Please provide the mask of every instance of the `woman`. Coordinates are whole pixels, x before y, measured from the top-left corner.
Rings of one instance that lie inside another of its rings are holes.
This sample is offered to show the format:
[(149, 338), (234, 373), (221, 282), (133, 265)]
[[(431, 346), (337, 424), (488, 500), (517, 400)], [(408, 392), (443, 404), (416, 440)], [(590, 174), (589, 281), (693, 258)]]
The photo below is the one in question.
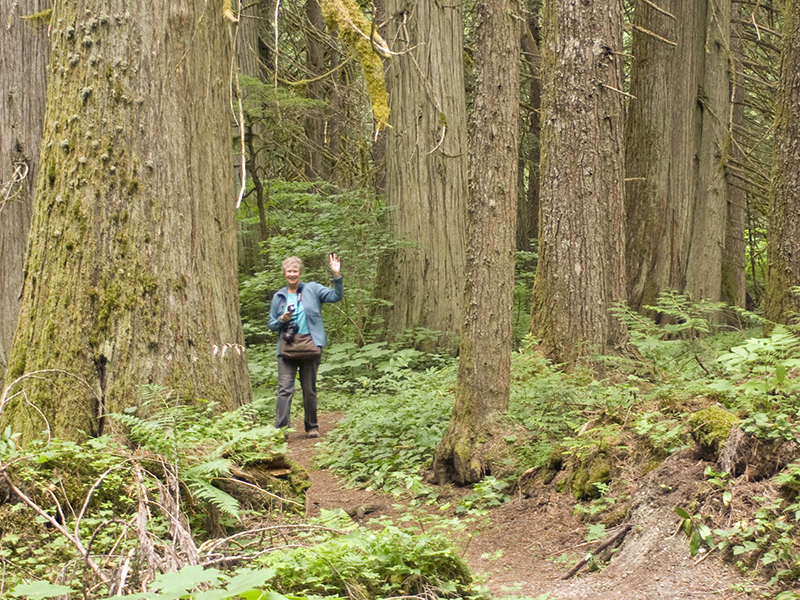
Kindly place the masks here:
[(321, 304), (337, 302), (343, 298), (343, 286), (338, 255), (329, 254), (329, 265), (333, 275), (333, 289), (315, 282), (303, 283), (301, 279), (303, 268), (302, 260), (294, 256), (285, 259), (282, 264), (282, 271), (288, 285), (278, 291), (272, 299), (269, 324), (270, 330), (280, 332), (277, 346), (278, 378), (275, 427), (281, 429), (289, 426), (291, 403), (294, 392), (296, 375), (299, 370), (304, 406), (306, 435), (311, 438), (318, 438), (316, 379), (321, 356), (305, 360), (285, 359), (281, 354), (284, 331), (295, 331), (296, 335), (309, 334), (319, 348), (328, 344), (321, 313)]

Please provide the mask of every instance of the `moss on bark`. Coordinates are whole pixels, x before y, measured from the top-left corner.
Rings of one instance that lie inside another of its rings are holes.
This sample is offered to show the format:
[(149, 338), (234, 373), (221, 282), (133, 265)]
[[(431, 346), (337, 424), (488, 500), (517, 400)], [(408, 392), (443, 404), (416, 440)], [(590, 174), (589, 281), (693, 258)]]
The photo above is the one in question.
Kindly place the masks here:
[[(22, 310), (11, 359), (15, 376), (42, 369), (58, 370), (59, 376), (25, 380), (26, 400), (4, 410), (2, 418), (29, 439), (46, 427), (58, 435), (73, 437), (101, 433), (106, 414), (138, 404), (138, 386), (153, 383), (177, 389), (183, 402), (203, 398), (230, 409), (251, 399), (238, 308), (234, 211), (235, 191), (229, 142), (227, 54), (231, 51), (225, 18), (219, 11), (207, 15), (202, 0), (177, 5), (166, 0), (150, 0), (134, 5), (112, 0), (101, 9), (87, 3), (60, 5), (52, 26), (53, 44), (42, 154), (43, 165), (30, 242)], [(226, 345), (239, 351), (214, 352)]]

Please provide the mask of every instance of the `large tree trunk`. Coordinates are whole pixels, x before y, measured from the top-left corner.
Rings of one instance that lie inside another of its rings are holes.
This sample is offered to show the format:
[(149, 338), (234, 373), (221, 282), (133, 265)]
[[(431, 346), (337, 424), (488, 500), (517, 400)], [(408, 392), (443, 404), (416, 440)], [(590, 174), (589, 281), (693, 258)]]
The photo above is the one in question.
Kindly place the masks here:
[[(321, 35), (324, 30), (324, 22), (319, 0), (305, 0), (306, 16), (309, 22), (305, 36), (306, 40), (306, 60), (310, 80), (307, 86), (307, 98), (322, 101), (325, 97), (325, 84), (320, 78), (325, 71), (324, 48)], [(310, 181), (327, 178), (328, 172), (324, 158), (325, 138), (325, 115), (322, 108), (318, 108), (305, 117), (305, 130), (308, 146), (305, 167), (305, 175)]]
[(542, 180), (539, 260), (533, 295), (532, 332), (540, 339), (543, 352), (553, 360), (571, 365), (584, 353), (594, 350), (609, 352), (620, 342), (624, 329), (611, 315), (612, 304), (623, 299), (625, 289), (623, 207), (623, 109), (621, 52), (622, 48), (622, 1), (591, 2), (588, 6), (568, 0), (548, 0), (544, 5), (542, 54), (543, 58), (542, 143), (541, 176)]
[(643, 305), (653, 305), (658, 294), (665, 290), (682, 290), (688, 234), (687, 218), (691, 184), (688, 165), (673, 154), (685, 155), (691, 153), (694, 115), (697, 110), (694, 98), (699, 85), (695, 55), (696, 49), (684, 29), (687, 25), (685, 15), (695, 3), (683, 3), (679, 0), (664, 0), (658, 3), (665, 12), (660, 11), (641, 1), (636, 5), (630, 90), (633, 97), (630, 102), (625, 133), (627, 183), (625, 191), (626, 221), (628, 303), (636, 310)]
[(541, 96), (541, 55), (539, 50), (540, 34), (538, 12), (528, 14), (527, 22), (523, 24), (521, 41), (522, 55), (527, 66), (528, 85), (527, 95), (528, 113), (523, 117), (527, 127), (525, 133), (528, 139), (521, 143), (528, 147), (519, 180), (526, 185), (524, 194), (520, 194), (517, 223), (517, 249), (529, 252), (532, 248), (531, 240), (538, 237), (540, 180), (539, 173), (540, 164)]
[(51, 0), (0, 0), (0, 108), (0, 207), (0, 385), (7, 366), (19, 312), (25, 252), (35, 196), (35, 186), (39, 168), (39, 159), (46, 94), (46, 78), (49, 43), (47, 36), (48, 17), (37, 21), (23, 20), (23, 16), (39, 14), (51, 4)]
[[(746, 193), (740, 182), (733, 177), (727, 179), (727, 213), (725, 239), (722, 261), (722, 275), (721, 300), (732, 306), (745, 308), (746, 304), (746, 241), (745, 237), (747, 216), (746, 212), (747, 198)], [(734, 135), (735, 131), (743, 131), (745, 126), (744, 106), (746, 99), (745, 88), (737, 76), (731, 95), (732, 104), (729, 137), (731, 141), (730, 158), (743, 164), (746, 160), (741, 149), (746, 148), (746, 143)], [(734, 56), (743, 54), (740, 31), (730, 37), (731, 49)], [(742, 25), (736, 25), (737, 30)]]
[(727, 216), (727, 178), (723, 167), (730, 126), (729, 70), (730, 2), (664, 0), (658, 3), (659, 11), (648, 3), (637, 2), (633, 38), (634, 59), (631, 69), (631, 100), (626, 127), (626, 217), (628, 302), (633, 309), (653, 304), (661, 291), (672, 290), (690, 293), (696, 297), (717, 300), (721, 297), (722, 257)]
[(797, 288), (800, 284), (800, 0), (788, 0), (785, 6), (784, 39), (779, 90), (776, 106), (775, 133), (775, 164), (772, 205), (769, 214), (767, 277), (764, 312), (767, 319), (779, 323), (795, 322), (800, 311), (800, 295)]
[(35, 378), (24, 380), (27, 402), (6, 407), (2, 417), (29, 438), (44, 429), (43, 415), (51, 432), (68, 437), (102, 432), (106, 414), (138, 405), (140, 384), (166, 385), (181, 403), (204, 399), (229, 409), (251, 399), (238, 306), (234, 225), (235, 192), (230, 139), (230, 97), (231, 35), (222, 11), (201, 0), (108, 1), (100, 8), (88, 1), (59, 2), (54, 16), (42, 158), (19, 325), (11, 357), (8, 380), (37, 370), (58, 369), (71, 375), (48, 374), (56, 385)]
[(466, 228), (467, 173), (468, 163), (462, 49), (462, 15), (459, 3), (440, 4), (431, 0), (417, 0), (411, 4), (392, 0), (386, 3), (386, 13), (391, 16), (386, 33), (393, 50), (402, 53), (391, 60), (387, 72), (391, 121), (386, 153), (386, 201), (391, 210), (393, 234), (409, 244), (381, 258), (377, 294), (392, 303), (381, 312), (389, 336), (418, 326), (441, 332), (437, 344), (455, 350), (457, 334), (462, 321)]
[(697, 156), (683, 159), (696, 161), (696, 179), (692, 205), (691, 239), (687, 260), (684, 292), (696, 299), (720, 300), (722, 296), (723, 253), (728, 217), (728, 185), (725, 165), (730, 142), (729, 138), (731, 114), (730, 81), (732, 67), (730, 41), (731, 13), (730, 0), (714, 0), (707, 3), (704, 19), (699, 20), (695, 35), (705, 40), (702, 50), (703, 63), (701, 85), (697, 102), (700, 107), (698, 129), (699, 139)]
[(514, 281), (515, 229), (517, 203), (520, 35), (517, 19), (518, 5), (514, 0), (481, 0), (476, 3), (475, 76), (475, 93), (471, 116), (469, 228), (465, 319), (462, 331), (455, 405), (448, 430), (436, 449), (433, 466), (439, 482), (474, 483), (492, 471), (491, 452), (484, 452), (498, 424), (498, 419), (508, 411), (510, 368), (513, 337), (512, 324)]

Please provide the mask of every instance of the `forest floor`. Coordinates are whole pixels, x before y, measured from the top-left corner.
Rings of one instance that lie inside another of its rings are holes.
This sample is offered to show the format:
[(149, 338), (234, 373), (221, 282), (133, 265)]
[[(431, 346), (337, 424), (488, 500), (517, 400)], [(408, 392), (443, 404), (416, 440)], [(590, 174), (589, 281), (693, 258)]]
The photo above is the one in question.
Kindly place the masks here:
[[(563, 579), (579, 561), (603, 540), (590, 546), (586, 542), (588, 527), (574, 511), (574, 500), (547, 487), (531, 496), (518, 496), (476, 519), (469, 534), (460, 533), (456, 543), (465, 550), (464, 557), (473, 572), (483, 578), (487, 587), (498, 598), (523, 597), (553, 600), (690, 600), (711, 599), (734, 600), (757, 597), (744, 591), (748, 583), (731, 567), (723, 563), (716, 552), (691, 557), (685, 536), (677, 532), (678, 518), (673, 509), (680, 501), (682, 495), (689, 496), (703, 478), (703, 466), (689, 455), (676, 455), (635, 486), (627, 522), (630, 527), (607, 566), (592, 573), (586, 566), (567, 579)], [(306, 516), (317, 516), (321, 510), (341, 508), (365, 521), (380, 515), (399, 517), (407, 511), (397, 498), (373, 491), (351, 488), (330, 471), (317, 469), (314, 459), (320, 449), (319, 440), (305, 438), (301, 417), (289, 437), (289, 458), (307, 468), (311, 484), (307, 492)], [(471, 490), (456, 488), (442, 489), (439, 502), (455, 504)], [(341, 415), (319, 414), (322, 438), (334, 428)], [(609, 529), (607, 537), (620, 530)]]

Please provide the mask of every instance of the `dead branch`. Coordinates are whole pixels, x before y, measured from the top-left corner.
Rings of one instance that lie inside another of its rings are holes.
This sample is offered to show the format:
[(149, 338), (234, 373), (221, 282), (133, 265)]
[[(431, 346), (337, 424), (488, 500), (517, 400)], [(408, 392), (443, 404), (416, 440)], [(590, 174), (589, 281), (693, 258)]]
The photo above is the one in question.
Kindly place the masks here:
[(238, 478), (217, 478), (222, 481), (228, 481), (237, 485), (241, 485), (252, 489), (263, 495), (274, 499), (282, 503), (292, 504), (300, 508), (303, 508), (303, 504), (289, 499), (287, 499), (267, 491), (259, 486)]
[(649, 0), (639, 0), (644, 4), (649, 6), (655, 10), (655, 11), (660, 13), (674, 20), (676, 20), (675, 16), (666, 10), (658, 6), (654, 3)]
[(20, 195), (22, 188), (22, 183), (27, 177), (29, 170), (28, 164), (24, 162), (15, 163), (15, 169), (10, 181), (0, 186), (0, 195), (3, 195), (0, 199), (0, 211), (1, 213), (6, 203)]
[(304, 524), (300, 525), (282, 525), (258, 528), (237, 533), (225, 538), (210, 540), (206, 541), (198, 550), (203, 554), (209, 556), (225, 544), (237, 543), (240, 549), (247, 546), (238, 543), (238, 538), (253, 536), (259, 534), (270, 533), (282, 533), (294, 531), (308, 531), (327, 532), (339, 535), (346, 535), (345, 531), (322, 526)]
[(633, 95), (618, 89), (603, 83), (599, 83), (601, 87), (625, 96), (632, 99), (638, 99)]
[(199, 554), (198, 549), (185, 521), (185, 517), (180, 509), (178, 496), (169, 492), (170, 484), (174, 485), (177, 491), (179, 484), (176, 474), (165, 468), (165, 477), (168, 483), (167, 487), (158, 479), (154, 481), (159, 490), (159, 505), (168, 522), (170, 534), (178, 549), (183, 552), (185, 560), (179, 559), (177, 553), (173, 548), (173, 560), (182, 567), (186, 565), (195, 565), (199, 563)]
[(574, 566), (570, 569), (571, 570), (560, 579), (564, 580), (570, 579), (573, 576), (595, 556), (605, 549), (622, 540), (624, 537), (632, 527), (629, 523), (605, 540), (595, 549), (593, 553), (589, 553)]
[(109, 587), (111, 583), (104, 574), (85, 549), (79, 537), (74, 536), (67, 531), (65, 527), (54, 518), (48, 514), (15, 485), (4, 468), (0, 472), (12, 491), (30, 508), (40, 516), (44, 518), (49, 524), (66, 538), (77, 550), (84, 559), (86, 563), (102, 583)]
[[(774, 36), (777, 38), (781, 38), (782, 34), (779, 32), (763, 25), (757, 25), (755, 28), (759, 34), (764, 33)], [(732, 23), (748, 27), (753, 25), (753, 20), (747, 21), (740, 19), (732, 18), (731, 21)], [(759, 41), (763, 38), (759, 37), (757, 41)]]
[(677, 47), (677, 43), (661, 36), (643, 27), (636, 25), (632, 24), (631, 27), (639, 32), (652, 37), (655, 39), (674, 47)]

